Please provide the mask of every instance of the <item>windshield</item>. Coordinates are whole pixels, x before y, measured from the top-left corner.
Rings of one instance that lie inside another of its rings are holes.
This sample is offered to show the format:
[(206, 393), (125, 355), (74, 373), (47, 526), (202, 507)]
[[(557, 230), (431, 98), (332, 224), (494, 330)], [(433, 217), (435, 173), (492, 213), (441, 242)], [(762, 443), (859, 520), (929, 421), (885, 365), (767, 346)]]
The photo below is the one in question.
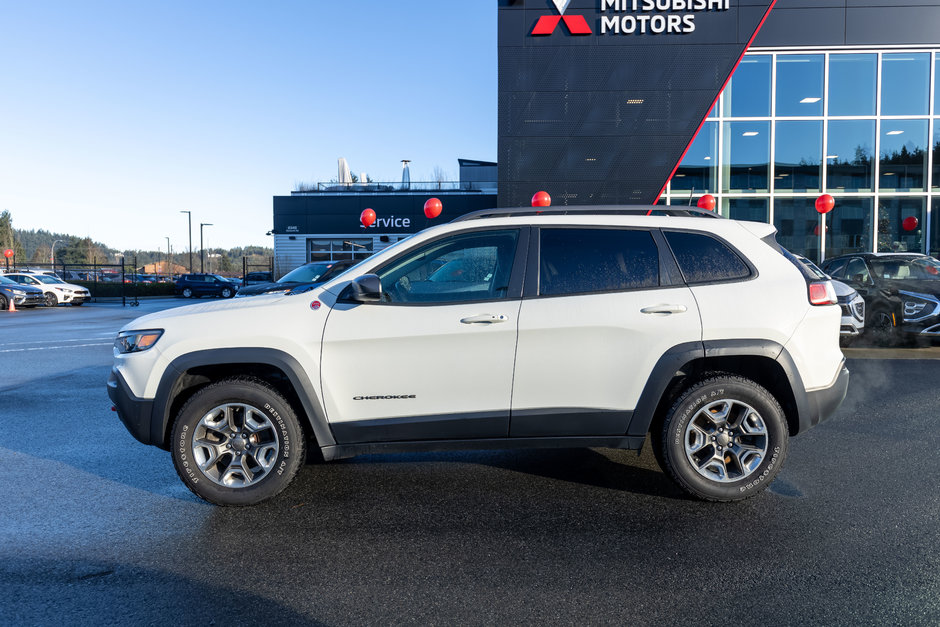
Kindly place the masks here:
[(331, 261), (322, 263), (310, 264), (296, 268), (276, 281), (280, 283), (293, 282), (299, 282), (304, 283), (317, 281), (323, 275), (334, 265)]
[(16, 282), (6, 277), (2, 276), (0, 276), (0, 283), (9, 284), (17, 284)]
[(61, 284), (65, 282), (57, 278), (49, 275), (33, 275), (33, 279), (34, 278), (43, 283), (50, 284)]
[(869, 260), (874, 275), (880, 278), (892, 280), (915, 279), (921, 279), (940, 280), (940, 262), (931, 257), (919, 257), (915, 258), (886, 258)]

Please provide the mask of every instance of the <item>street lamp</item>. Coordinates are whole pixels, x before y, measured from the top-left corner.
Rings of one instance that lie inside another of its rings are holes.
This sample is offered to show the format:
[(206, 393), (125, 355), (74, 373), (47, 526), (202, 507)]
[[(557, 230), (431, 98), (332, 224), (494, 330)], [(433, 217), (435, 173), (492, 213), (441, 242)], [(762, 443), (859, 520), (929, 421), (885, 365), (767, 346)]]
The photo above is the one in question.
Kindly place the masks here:
[(170, 244), (170, 239), (168, 236), (164, 236), (167, 241), (167, 262), (165, 268), (165, 274), (168, 280), (170, 276), (170, 257), (171, 253)]
[(200, 223), (200, 272), (204, 274), (204, 258), (203, 237), (203, 226), (212, 226), (212, 223)]
[(188, 213), (189, 231), (189, 272), (192, 273), (193, 271), (193, 263), (192, 240), (192, 228), (191, 211), (182, 210), (181, 213)]
[(51, 252), (51, 264), (53, 267), (53, 272), (55, 268), (54, 248), (57, 243), (64, 242), (64, 240), (55, 240), (52, 245)]

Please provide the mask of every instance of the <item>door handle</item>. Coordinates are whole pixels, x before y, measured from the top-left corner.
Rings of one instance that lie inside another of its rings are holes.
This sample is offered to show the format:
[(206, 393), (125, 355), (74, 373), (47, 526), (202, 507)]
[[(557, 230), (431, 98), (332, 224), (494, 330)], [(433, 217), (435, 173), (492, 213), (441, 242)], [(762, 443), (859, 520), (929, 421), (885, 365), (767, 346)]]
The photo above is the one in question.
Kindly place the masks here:
[(509, 318), (505, 315), (501, 314), (479, 314), (460, 319), (460, 322), (464, 324), (489, 324), (506, 322)]
[(661, 304), (642, 308), (640, 311), (645, 314), (664, 314), (683, 313), (687, 311), (687, 307), (683, 305), (669, 304)]

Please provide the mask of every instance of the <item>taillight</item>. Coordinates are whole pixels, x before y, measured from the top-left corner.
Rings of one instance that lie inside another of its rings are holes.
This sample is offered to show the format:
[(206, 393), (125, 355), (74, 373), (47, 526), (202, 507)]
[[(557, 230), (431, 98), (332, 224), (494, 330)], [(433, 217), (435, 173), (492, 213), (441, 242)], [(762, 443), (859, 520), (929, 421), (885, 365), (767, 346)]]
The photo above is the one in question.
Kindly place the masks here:
[(831, 282), (827, 281), (821, 282), (813, 282), (808, 285), (809, 295), (809, 302), (813, 305), (832, 305), (838, 302), (836, 294)]

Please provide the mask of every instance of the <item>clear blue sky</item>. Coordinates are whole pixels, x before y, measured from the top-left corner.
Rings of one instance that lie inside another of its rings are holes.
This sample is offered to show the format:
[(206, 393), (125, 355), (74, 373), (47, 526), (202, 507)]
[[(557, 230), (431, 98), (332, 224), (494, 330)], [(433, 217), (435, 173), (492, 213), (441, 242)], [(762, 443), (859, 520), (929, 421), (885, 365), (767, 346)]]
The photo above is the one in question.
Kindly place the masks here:
[(107, 2), (92, 0), (0, 0), (0, 209), (12, 212), (15, 228), (42, 229), (90, 237), (116, 248), (158, 249), (169, 235), (174, 251), (187, 249), (187, 219), (179, 210), (192, 210), (197, 248), (199, 222), (214, 223), (205, 229), (207, 247), (271, 244), (272, 196), (288, 194), (296, 182), (328, 180), (336, 175), (336, 158), (346, 157), (353, 173), (366, 172), (375, 180), (400, 180), (400, 158), (412, 159), (412, 180), (428, 180), (436, 165), (456, 179), (458, 157), (496, 161), (497, 132), (497, 6), (494, 0), (444, 2), (431, 0), (367, 1), (231, 1), (174, 0)]

